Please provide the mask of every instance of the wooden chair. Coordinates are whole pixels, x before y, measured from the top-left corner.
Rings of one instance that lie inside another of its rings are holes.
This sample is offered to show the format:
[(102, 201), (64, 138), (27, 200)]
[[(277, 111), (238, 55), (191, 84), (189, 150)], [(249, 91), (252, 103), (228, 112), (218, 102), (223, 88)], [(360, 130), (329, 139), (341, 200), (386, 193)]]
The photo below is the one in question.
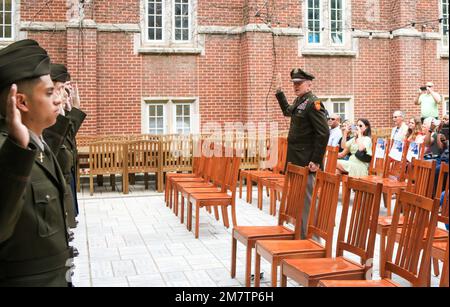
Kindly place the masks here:
[(337, 146), (327, 146), (323, 161), (324, 171), (328, 173), (332, 174), (336, 173), (337, 160), (339, 152), (339, 147)]
[[(232, 248), (231, 271), (231, 277), (235, 279), (236, 271), (237, 240), (246, 246), (246, 258), (245, 281), (246, 286), (250, 287), (251, 271), (251, 257), (252, 251), (255, 246), (257, 240), (270, 240), (277, 239), (286, 240), (299, 239), (301, 230), (301, 220), (303, 209), (309, 172), (310, 169), (288, 164), (287, 169), (287, 178), (284, 185), (282, 199), (279, 211), (278, 222), (278, 226), (244, 226), (234, 227), (232, 233)], [(284, 223), (289, 223), (295, 225), (293, 230), (284, 226)]]
[[(367, 182), (356, 179), (349, 178), (343, 203), (337, 245), (336, 258), (298, 259), (286, 259), (281, 261), (281, 286), (285, 288), (288, 277), (305, 286), (317, 286), (320, 280), (327, 279), (342, 279), (340, 280), (364, 279), (372, 267), (372, 263), (376, 233), (377, 220), (379, 212), (380, 202), (382, 187), (380, 183)], [(360, 258), (360, 263), (357, 263), (344, 256), (344, 252), (348, 252)], [(352, 205), (350, 207), (350, 192), (352, 189), (355, 193)]]
[(121, 174), (123, 182), (123, 191), (127, 191), (128, 187), (126, 186), (127, 182), (125, 179), (128, 175), (126, 172), (124, 165), (127, 165), (127, 155), (124, 153), (127, 152), (127, 145), (121, 142), (105, 141), (106, 142), (91, 143), (89, 146), (89, 163), (90, 191), (90, 195), (93, 195), (94, 190), (93, 185), (93, 175), (111, 175), (111, 180), (112, 190), (115, 191), (115, 184), (112, 175)]
[[(308, 218), (307, 237), (305, 240), (264, 240), (256, 242), (255, 251), (255, 272), (260, 272), (260, 261), (262, 257), (270, 262), (272, 266), (272, 287), (277, 287), (277, 270), (280, 262), (284, 259), (315, 258), (331, 257), (332, 253), (333, 233), (340, 186), (340, 175), (318, 172), (312, 197), (310, 213)], [(255, 273), (255, 287), (259, 287), (260, 283), (260, 275)], [(317, 239), (325, 239), (325, 244), (319, 243)]]
[[(231, 205), (231, 210), (233, 226), (237, 225), (235, 208), (236, 194), (236, 186), (239, 172), (240, 158), (238, 157), (233, 157), (231, 165), (227, 170), (225, 177), (225, 183), (222, 187), (221, 192), (213, 193), (203, 193), (199, 192), (190, 194), (187, 201), (188, 205), (188, 216), (187, 220), (188, 224), (188, 229), (191, 230), (192, 226), (192, 206), (195, 206), (196, 214), (195, 218), (196, 222), (195, 227), (195, 238), (199, 238), (200, 209), (202, 207), (220, 206), (225, 220), (227, 215), (223, 212)], [(228, 220), (223, 222), (228, 226)]]
[[(426, 161), (413, 159), (408, 176), (406, 191), (429, 198), (433, 197), (432, 196), (435, 175), (436, 161)], [(377, 232), (380, 236), (380, 275), (384, 270), (386, 241), (389, 229), (391, 228), (392, 222), (392, 216), (382, 216), (378, 218)], [(400, 217), (399, 226), (403, 225), (402, 217)]]
[[(127, 145), (127, 174), (145, 173), (146, 174), (144, 179), (145, 183), (145, 188), (148, 189), (148, 173), (155, 173), (156, 182), (159, 180), (158, 171), (159, 173), (159, 163), (160, 159), (159, 140), (141, 140), (139, 141), (129, 142)], [(128, 194), (128, 175), (125, 179), (126, 182), (125, 187), (124, 194)], [(155, 184), (157, 186), (163, 184), (160, 182)]]
[(431, 255), (433, 259), (437, 259), (444, 262), (440, 283), (440, 287), (449, 287), (449, 268), (448, 270), (449, 262), (449, 239), (448, 237), (446, 242), (442, 242), (438, 241), (433, 243)]
[(252, 186), (253, 182), (256, 182), (258, 187), (258, 208), (262, 210), (262, 188), (260, 180), (263, 178), (283, 178), (283, 173), (285, 169), (286, 164), (287, 152), (287, 138), (278, 138), (277, 163), (272, 170), (242, 170), (240, 173), (240, 196), (242, 193), (243, 180), (245, 177), (247, 189), (247, 197), (246, 201), (251, 204), (252, 202)]
[[(350, 281), (342, 282), (338, 281), (328, 282), (325, 277), (321, 283), (322, 286), (399, 286), (390, 280), (391, 274), (395, 274), (410, 282), (414, 287), (425, 287), (428, 283), (428, 269), (430, 265), (430, 256), (433, 238), (437, 220), (437, 214), (439, 206), (439, 201), (405, 191), (400, 193), (395, 210), (393, 218), (393, 224), (389, 236), (386, 256), (385, 257), (385, 266), (386, 270), (381, 274), (383, 281), (366, 280)], [(403, 209), (403, 227), (399, 227), (401, 220), (401, 212)], [(401, 233), (397, 233), (396, 229), (401, 229)], [(396, 241), (398, 244), (397, 248), (395, 248)]]

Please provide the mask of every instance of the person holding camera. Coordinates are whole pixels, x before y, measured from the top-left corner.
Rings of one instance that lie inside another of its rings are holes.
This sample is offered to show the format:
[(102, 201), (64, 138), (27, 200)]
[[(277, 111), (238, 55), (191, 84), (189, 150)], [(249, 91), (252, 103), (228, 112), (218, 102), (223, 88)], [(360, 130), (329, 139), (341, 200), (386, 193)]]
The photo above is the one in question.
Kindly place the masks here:
[(345, 157), (349, 152), (351, 155), (348, 161), (342, 160), (337, 160), (337, 173), (342, 174), (347, 174), (352, 177), (360, 177), (368, 175), (368, 170), (372, 155), (371, 125), (367, 119), (359, 119), (356, 126), (353, 126), (345, 129), (343, 139), (345, 139), (351, 130), (356, 135), (347, 142), (343, 152), (339, 153), (338, 158)]
[(433, 88), (434, 88), (434, 84), (431, 82), (427, 82), (426, 86), (420, 88), (420, 89), (415, 101), (415, 104), (421, 106), (421, 119), (423, 124), (425, 118), (432, 117), (437, 120), (439, 116), (438, 105), (442, 103), (442, 98), (439, 93), (435, 92)]

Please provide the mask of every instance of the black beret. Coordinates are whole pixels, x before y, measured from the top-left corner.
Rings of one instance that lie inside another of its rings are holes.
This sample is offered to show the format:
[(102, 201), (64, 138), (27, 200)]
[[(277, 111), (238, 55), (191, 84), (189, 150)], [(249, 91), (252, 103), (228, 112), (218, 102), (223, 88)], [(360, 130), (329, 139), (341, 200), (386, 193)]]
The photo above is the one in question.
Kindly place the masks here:
[(3, 89), (12, 85), (12, 84), (25, 79), (34, 78), (50, 74), (50, 58), (45, 50), (34, 40), (26, 39), (11, 44), (0, 51), (0, 89)]
[(296, 68), (291, 71), (291, 81), (294, 82), (299, 82), (307, 80), (314, 80), (315, 78), (314, 76), (298, 68)]
[(51, 67), (51, 77), (52, 81), (63, 82), (63, 83), (71, 80), (70, 74), (69, 73), (65, 65), (61, 64), (53, 64), (52, 62)]

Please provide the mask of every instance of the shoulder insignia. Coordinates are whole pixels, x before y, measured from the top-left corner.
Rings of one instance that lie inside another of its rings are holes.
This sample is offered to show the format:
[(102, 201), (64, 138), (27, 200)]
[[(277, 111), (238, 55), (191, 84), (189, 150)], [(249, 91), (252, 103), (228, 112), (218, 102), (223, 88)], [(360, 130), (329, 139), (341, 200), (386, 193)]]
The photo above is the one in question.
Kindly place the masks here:
[(322, 101), (318, 100), (314, 102), (315, 108), (318, 112), (319, 111), (321, 110), (321, 102)]

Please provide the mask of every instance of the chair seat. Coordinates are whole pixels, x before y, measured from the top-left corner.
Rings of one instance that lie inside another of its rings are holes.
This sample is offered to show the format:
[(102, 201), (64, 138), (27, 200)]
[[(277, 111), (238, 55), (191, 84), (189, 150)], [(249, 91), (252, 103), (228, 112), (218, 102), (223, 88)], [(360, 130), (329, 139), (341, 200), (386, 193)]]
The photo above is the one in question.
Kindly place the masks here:
[[(435, 233), (433, 238), (436, 240), (442, 240), (447, 239), (449, 234), (448, 231), (440, 228), (436, 228)], [(397, 230), (397, 235), (400, 235), (402, 230), (402, 229), (400, 226)], [(427, 231), (425, 231), (423, 240), (424, 239), (425, 239), (427, 235)]]
[(262, 241), (257, 241), (257, 248), (258, 250), (262, 249), (268, 252), (273, 255), (277, 255), (306, 252), (323, 251), (325, 248), (318, 243), (312, 240), (266, 240)]
[(178, 177), (176, 178), (187, 177), (195, 177), (196, 175), (192, 173), (167, 173), (166, 176), (166, 178), (173, 178)]
[(303, 259), (288, 259), (283, 261), (284, 263), (283, 265), (301, 272), (310, 279), (320, 279), (344, 273), (359, 273), (364, 271), (364, 267), (356, 264), (348, 260), (343, 257), (338, 257), (336, 258), (325, 258)]
[(203, 182), (206, 181), (202, 178), (198, 177), (194, 177), (190, 178), (189, 177), (185, 178), (171, 178), (172, 183), (187, 182)]
[(176, 183), (177, 187), (182, 190), (182, 189), (189, 188), (193, 188), (210, 187), (214, 187), (214, 185), (210, 183), (202, 182), (178, 182), (180, 183)]
[(233, 236), (239, 235), (241, 237), (248, 239), (254, 239), (267, 237), (280, 236), (294, 236), (294, 231), (287, 228), (283, 226), (237, 226), (239, 227), (234, 227), (233, 232)]
[[(392, 224), (392, 220), (393, 216), (380, 216), (378, 219), (378, 225), (384, 227), (390, 227)], [(399, 225), (403, 225), (404, 217), (402, 216), (400, 216)]]
[(194, 187), (182, 188), (181, 192), (184, 196), (186, 194), (190, 194), (197, 193), (195, 194), (204, 193), (220, 193), (221, 189), (213, 186), (208, 186), (210, 187), (204, 186), (206, 187)]
[(282, 174), (278, 174), (276, 173), (271, 172), (267, 174), (258, 174), (252, 175), (253, 178), (266, 179), (266, 178), (272, 180), (280, 179), (284, 179), (285, 177), (286, 176)]
[(440, 250), (444, 252), (445, 252), (445, 251), (447, 247), (447, 242), (443, 241), (435, 241), (437, 242), (433, 242), (433, 248), (436, 249)]
[(389, 279), (385, 279), (381, 280), (324, 280), (320, 281), (319, 286), (320, 287), (400, 287), (400, 285), (396, 284), (396, 283)]
[(232, 196), (231, 196), (226, 193), (219, 192), (215, 193), (207, 193), (197, 192), (199, 193), (194, 193), (190, 194), (190, 201), (195, 200), (195, 201), (208, 200), (231, 200)]

